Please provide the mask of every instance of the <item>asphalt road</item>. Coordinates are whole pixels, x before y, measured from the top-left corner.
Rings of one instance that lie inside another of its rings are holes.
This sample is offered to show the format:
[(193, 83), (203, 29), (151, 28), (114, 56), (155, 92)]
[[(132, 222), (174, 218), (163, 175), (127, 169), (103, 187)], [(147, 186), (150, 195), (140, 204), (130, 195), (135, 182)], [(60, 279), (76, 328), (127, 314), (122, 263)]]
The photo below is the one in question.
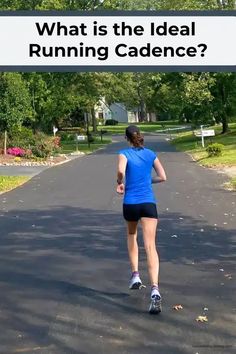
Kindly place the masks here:
[[(98, 152), (72, 161), (67, 164), (47, 169), (16, 190), (0, 196), (0, 354), (23, 353), (62, 354), (118, 353), (129, 354), (137, 353), (184, 354), (233, 354), (236, 350), (235, 330), (236, 320), (235, 285), (236, 194), (222, 189), (221, 185), (224, 180), (223, 176), (195, 164), (187, 155), (175, 151), (163, 138), (156, 136), (147, 136), (146, 146), (160, 153), (160, 158), (167, 171), (168, 182), (154, 187), (159, 201), (160, 222), (158, 236), (158, 242), (161, 259), (160, 287), (163, 298), (163, 311), (158, 317), (147, 314), (149, 299), (149, 287), (145, 290), (134, 292), (127, 290), (130, 273), (125, 238), (125, 227), (121, 212), (122, 200), (115, 192), (116, 168), (116, 152), (125, 145), (125, 141), (117, 137), (117, 142)], [(140, 270), (144, 283), (148, 284), (145, 255), (140, 237)], [(206, 315), (209, 321), (201, 324), (195, 320), (200, 315)], [(171, 307), (180, 303), (184, 308), (177, 312)]]

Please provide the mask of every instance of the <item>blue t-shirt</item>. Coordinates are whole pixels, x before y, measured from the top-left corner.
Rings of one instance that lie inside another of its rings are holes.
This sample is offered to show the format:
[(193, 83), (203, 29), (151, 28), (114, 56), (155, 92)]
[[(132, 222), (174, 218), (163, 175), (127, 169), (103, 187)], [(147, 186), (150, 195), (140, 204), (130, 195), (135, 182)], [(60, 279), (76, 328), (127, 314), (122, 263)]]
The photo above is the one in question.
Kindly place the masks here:
[(156, 203), (155, 197), (152, 189), (151, 176), (152, 172), (153, 164), (157, 156), (152, 150), (146, 148), (134, 147), (124, 149), (118, 152), (123, 155), (127, 158), (126, 174), (125, 179), (125, 185), (124, 204), (131, 204), (152, 203)]

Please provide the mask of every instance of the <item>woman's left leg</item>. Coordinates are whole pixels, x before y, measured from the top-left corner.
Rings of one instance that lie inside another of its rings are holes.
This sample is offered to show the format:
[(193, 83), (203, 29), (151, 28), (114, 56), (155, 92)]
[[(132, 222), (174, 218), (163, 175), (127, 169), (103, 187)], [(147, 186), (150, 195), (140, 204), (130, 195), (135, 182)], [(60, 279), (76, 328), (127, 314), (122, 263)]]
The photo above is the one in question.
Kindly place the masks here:
[(131, 289), (139, 289), (143, 287), (140, 277), (138, 269), (138, 251), (137, 234), (137, 230), (138, 222), (136, 221), (127, 221), (127, 243), (130, 262), (132, 275), (130, 280), (129, 287)]
[(127, 221), (127, 244), (131, 269), (132, 272), (138, 272), (138, 251), (137, 234), (137, 230), (138, 222), (136, 221)]

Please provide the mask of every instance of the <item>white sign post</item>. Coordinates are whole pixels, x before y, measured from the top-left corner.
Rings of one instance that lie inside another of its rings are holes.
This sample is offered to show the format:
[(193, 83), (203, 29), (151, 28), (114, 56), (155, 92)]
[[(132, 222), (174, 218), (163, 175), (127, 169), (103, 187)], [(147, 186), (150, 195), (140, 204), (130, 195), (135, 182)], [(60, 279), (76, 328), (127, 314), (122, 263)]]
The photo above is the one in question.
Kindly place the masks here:
[(201, 135), (202, 143), (202, 147), (205, 147), (204, 140), (203, 126), (202, 124), (201, 126)]
[(201, 129), (200, 133), (196, 133), (194, 134), (198, 137), (201, 137), (202, 141), (202, 147), (205, 147), (204, 137), (215, 136), (215, 131), (214, 129), (208, 130), (203, 130), (203, 125), (201, 125)]

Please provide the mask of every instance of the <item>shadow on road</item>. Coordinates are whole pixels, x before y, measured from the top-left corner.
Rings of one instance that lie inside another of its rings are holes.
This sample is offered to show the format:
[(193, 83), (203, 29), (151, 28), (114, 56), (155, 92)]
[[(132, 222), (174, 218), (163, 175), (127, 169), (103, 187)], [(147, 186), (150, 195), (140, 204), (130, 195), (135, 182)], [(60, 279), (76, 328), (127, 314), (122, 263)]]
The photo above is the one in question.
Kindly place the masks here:
[[(188, 354), (193, 345), (207, 343), (233, 344), (233, 317), (231, 313), (234, 306), (233, 298), (228, 295), (234, 281), (227, 283), (225, 287), (216, 285), (215, 280), (224, 282), (218, 268), (223, 268), (229, 272), (233, 272), (235, 241), (235, 230), (227, 230), (204, 225), (202, 220), (198, 220), (176, 213), (170, 213), (161, 218), (159, 236), (159, 247), (163, 266), (161, 282), (166, 304), (165, 314), (159, 317), (158, 326), (154, 325), (157, 319), (147, 315), (146, 308), (149, 295), (147, 291), (137, 295), (127, 291), (128, 263), (125, 238), (125, 227), (121, 215), (115, 212), (85, 209), (66, 206), (41, 210), (14, 210), (10, 212), (2, 212), (0, 218), (2, 235), (0, 239), (1, 251), (0, 264), (1, 304), (0, 321), (2, 326), (0, 352), (12, 353), (25, 346), (51, 347), (45, 353), (89, 353), (93, 350), (105, 354), (111, 345), (113, 352), (135, 353), (140, 348), (146, 353), (153, 353), (160, 349), (162, 354)], [(221, 319), (217, 322), (217, 313), (212, 314), (213, 324), (202, 328), (194, 319), (198, 310), (204, 304), (201, 297), (205, 296), (204, 303), (217, 302), (216, 295), (221, 299), (227, 297), (227, 305), (222, 303), (217, 306), (225, 306)], [(172, 314), (171, 305), (181, 299), (186, 301), (189, 313), (183, 311), (181, 315)], [(146, 270), (145, 257), (141, 240), (141, 270)]]

